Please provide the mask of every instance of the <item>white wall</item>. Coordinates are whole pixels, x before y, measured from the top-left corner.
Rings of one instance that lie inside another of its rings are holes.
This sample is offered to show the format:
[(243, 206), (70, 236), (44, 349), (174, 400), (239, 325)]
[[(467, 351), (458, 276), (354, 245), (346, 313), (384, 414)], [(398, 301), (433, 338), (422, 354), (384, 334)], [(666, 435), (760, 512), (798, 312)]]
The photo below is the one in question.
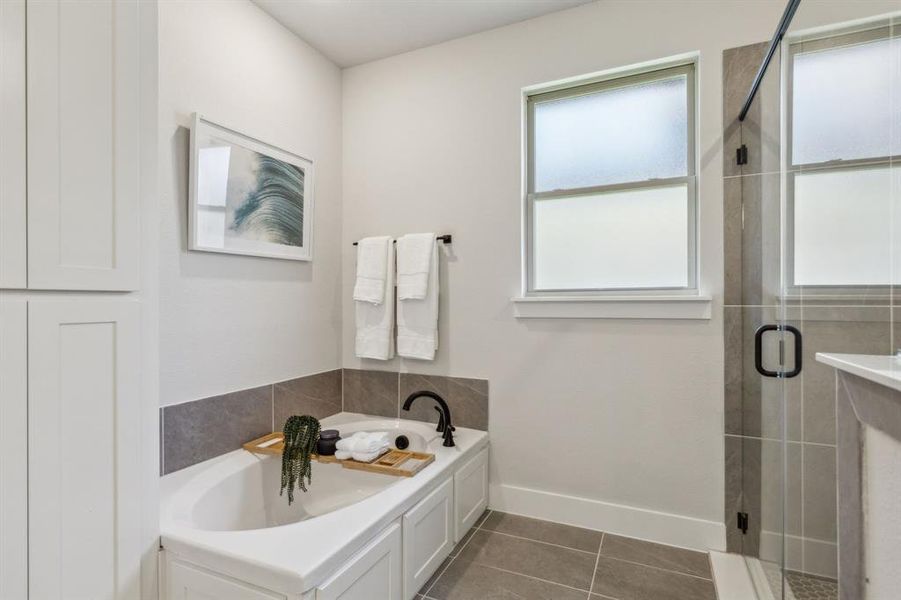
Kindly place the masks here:
[[(186, 2), (160, 1), (160, 105), (161, 151), (160, 296), (160, 395), (163, 406), (340, 367), (340, 315), (341, 159), (341, 75), (339, 69), (248, 1), (194, 1)], [(314, 160), (315, 170), (314, 262), (309, 263), (186, 251), (188, 129), (194, 110), (243, 133)]]
[[(690, 546), (724, 547), (723, 511), (722, 150), (721, 50), (771, 38), (785, 1), (603, 1), (346, 70), (344, 74), (343, 203), (343, 365), (490, 379), (493, 507)], [(701, 290), (717, 299), (711, 321), (560, 321), (515, 319), (510, 301), (520, 288), (520, 96), (522, 87), (690, 52), (699, 52), (699, 113)], [(360, 361), (353, 356), (353, 317), (350, 293), (355, 260), (350, 242), (364, 235), (430, 231), (454, 233), (454, 243), (443, 265), (439, 357), (434, 363)], [(898, 9), (899, 2), (810, 2), (803, 3), (794, 29)]]

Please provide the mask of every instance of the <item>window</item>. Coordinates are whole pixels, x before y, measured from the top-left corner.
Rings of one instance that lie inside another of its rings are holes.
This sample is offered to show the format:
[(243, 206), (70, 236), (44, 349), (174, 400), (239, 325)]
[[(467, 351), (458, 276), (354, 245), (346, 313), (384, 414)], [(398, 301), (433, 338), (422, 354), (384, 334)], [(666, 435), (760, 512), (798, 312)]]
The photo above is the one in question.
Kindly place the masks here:
[(526, 220), (526, 295), (576, 294), (656, 290), (696, 290), (697, 267), (694, 119), (694, 67), (693, 63), (528, 95), (527, 99), (528, 121)]
[(901, 113), (898, 95), (901, 90), (901, 42), (887, 26), (825, 38), (794, 43), (790, 48), (787, 73), (789, 118), (788, 127), (787, 176), (789, 241), (788, 282), (796, 291), (800, 288), (822, 289), (824, 293), (857, 291), (901, 281), (901, 261), (891, 260), (901, 220), (901, 166), (897, 163), (901, 148)]

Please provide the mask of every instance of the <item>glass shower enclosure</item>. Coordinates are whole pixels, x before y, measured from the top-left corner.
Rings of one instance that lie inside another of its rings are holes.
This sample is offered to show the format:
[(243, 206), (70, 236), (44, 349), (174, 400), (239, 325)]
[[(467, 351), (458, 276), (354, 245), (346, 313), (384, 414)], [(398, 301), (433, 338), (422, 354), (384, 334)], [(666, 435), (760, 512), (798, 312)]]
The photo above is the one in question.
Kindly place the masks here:
[(895, 14), (849, 23), (838, 23), (807, 32), (791, 28), (778, 46), (743, 121), (738, 118), (754, 78), (770, 47), (769, 41), (723, 52), (724, 113), (725, 375), (726, 522), (728, 551), (742, 553), (760, 600), (838, 600), (837, 484), (834, 371), (815, 360), (818, 352), (891, 354), (900, 346), (894, 292), (901, 275), (901, 168), (896, 164), (901, 153), (901, 39)]

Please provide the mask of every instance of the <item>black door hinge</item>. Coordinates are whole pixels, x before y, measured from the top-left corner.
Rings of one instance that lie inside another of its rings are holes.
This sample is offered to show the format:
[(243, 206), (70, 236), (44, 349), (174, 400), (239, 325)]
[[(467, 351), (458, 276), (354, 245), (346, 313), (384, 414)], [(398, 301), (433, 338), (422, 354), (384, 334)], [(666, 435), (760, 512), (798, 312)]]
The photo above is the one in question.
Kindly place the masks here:
[(737, 527), (741, 530), (743, 534), (747, 534), (749, 517), (748, 513), (743, 512), (739, 512), (737, 515)]
[(748, 160), (748, 150), (746, 145), (742, 144), (736, 151), (736, 160), (738, 165), (743, 165), (747, 164)]

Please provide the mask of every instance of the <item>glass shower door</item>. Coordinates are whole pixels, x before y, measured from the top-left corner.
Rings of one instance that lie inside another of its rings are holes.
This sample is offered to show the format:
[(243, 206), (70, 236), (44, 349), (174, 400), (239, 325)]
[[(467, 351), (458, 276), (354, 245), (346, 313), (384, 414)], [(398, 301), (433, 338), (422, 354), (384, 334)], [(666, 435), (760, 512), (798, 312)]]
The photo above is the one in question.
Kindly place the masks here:
[(781, 100), (779, 69), (781, 58), (778, 48), (744, 121), (736, 119), (769, 44), (765, 42), (728, 50), (724, 54), (724, 153), (726, 160), (724, 186), (725, 299), (726, 485), (727, 540), (729, 551), (742, 554), (761, 600), (781, 600), (783, 596), (783, 572), (787, 450), (785, 442), (786, 410), (792, 379), (783, 376), (794, 370), (794, 335), (786, 328), (800, 325), (788, 319), (783, 292), (783, 244), (782, 175), (780, 167)]

